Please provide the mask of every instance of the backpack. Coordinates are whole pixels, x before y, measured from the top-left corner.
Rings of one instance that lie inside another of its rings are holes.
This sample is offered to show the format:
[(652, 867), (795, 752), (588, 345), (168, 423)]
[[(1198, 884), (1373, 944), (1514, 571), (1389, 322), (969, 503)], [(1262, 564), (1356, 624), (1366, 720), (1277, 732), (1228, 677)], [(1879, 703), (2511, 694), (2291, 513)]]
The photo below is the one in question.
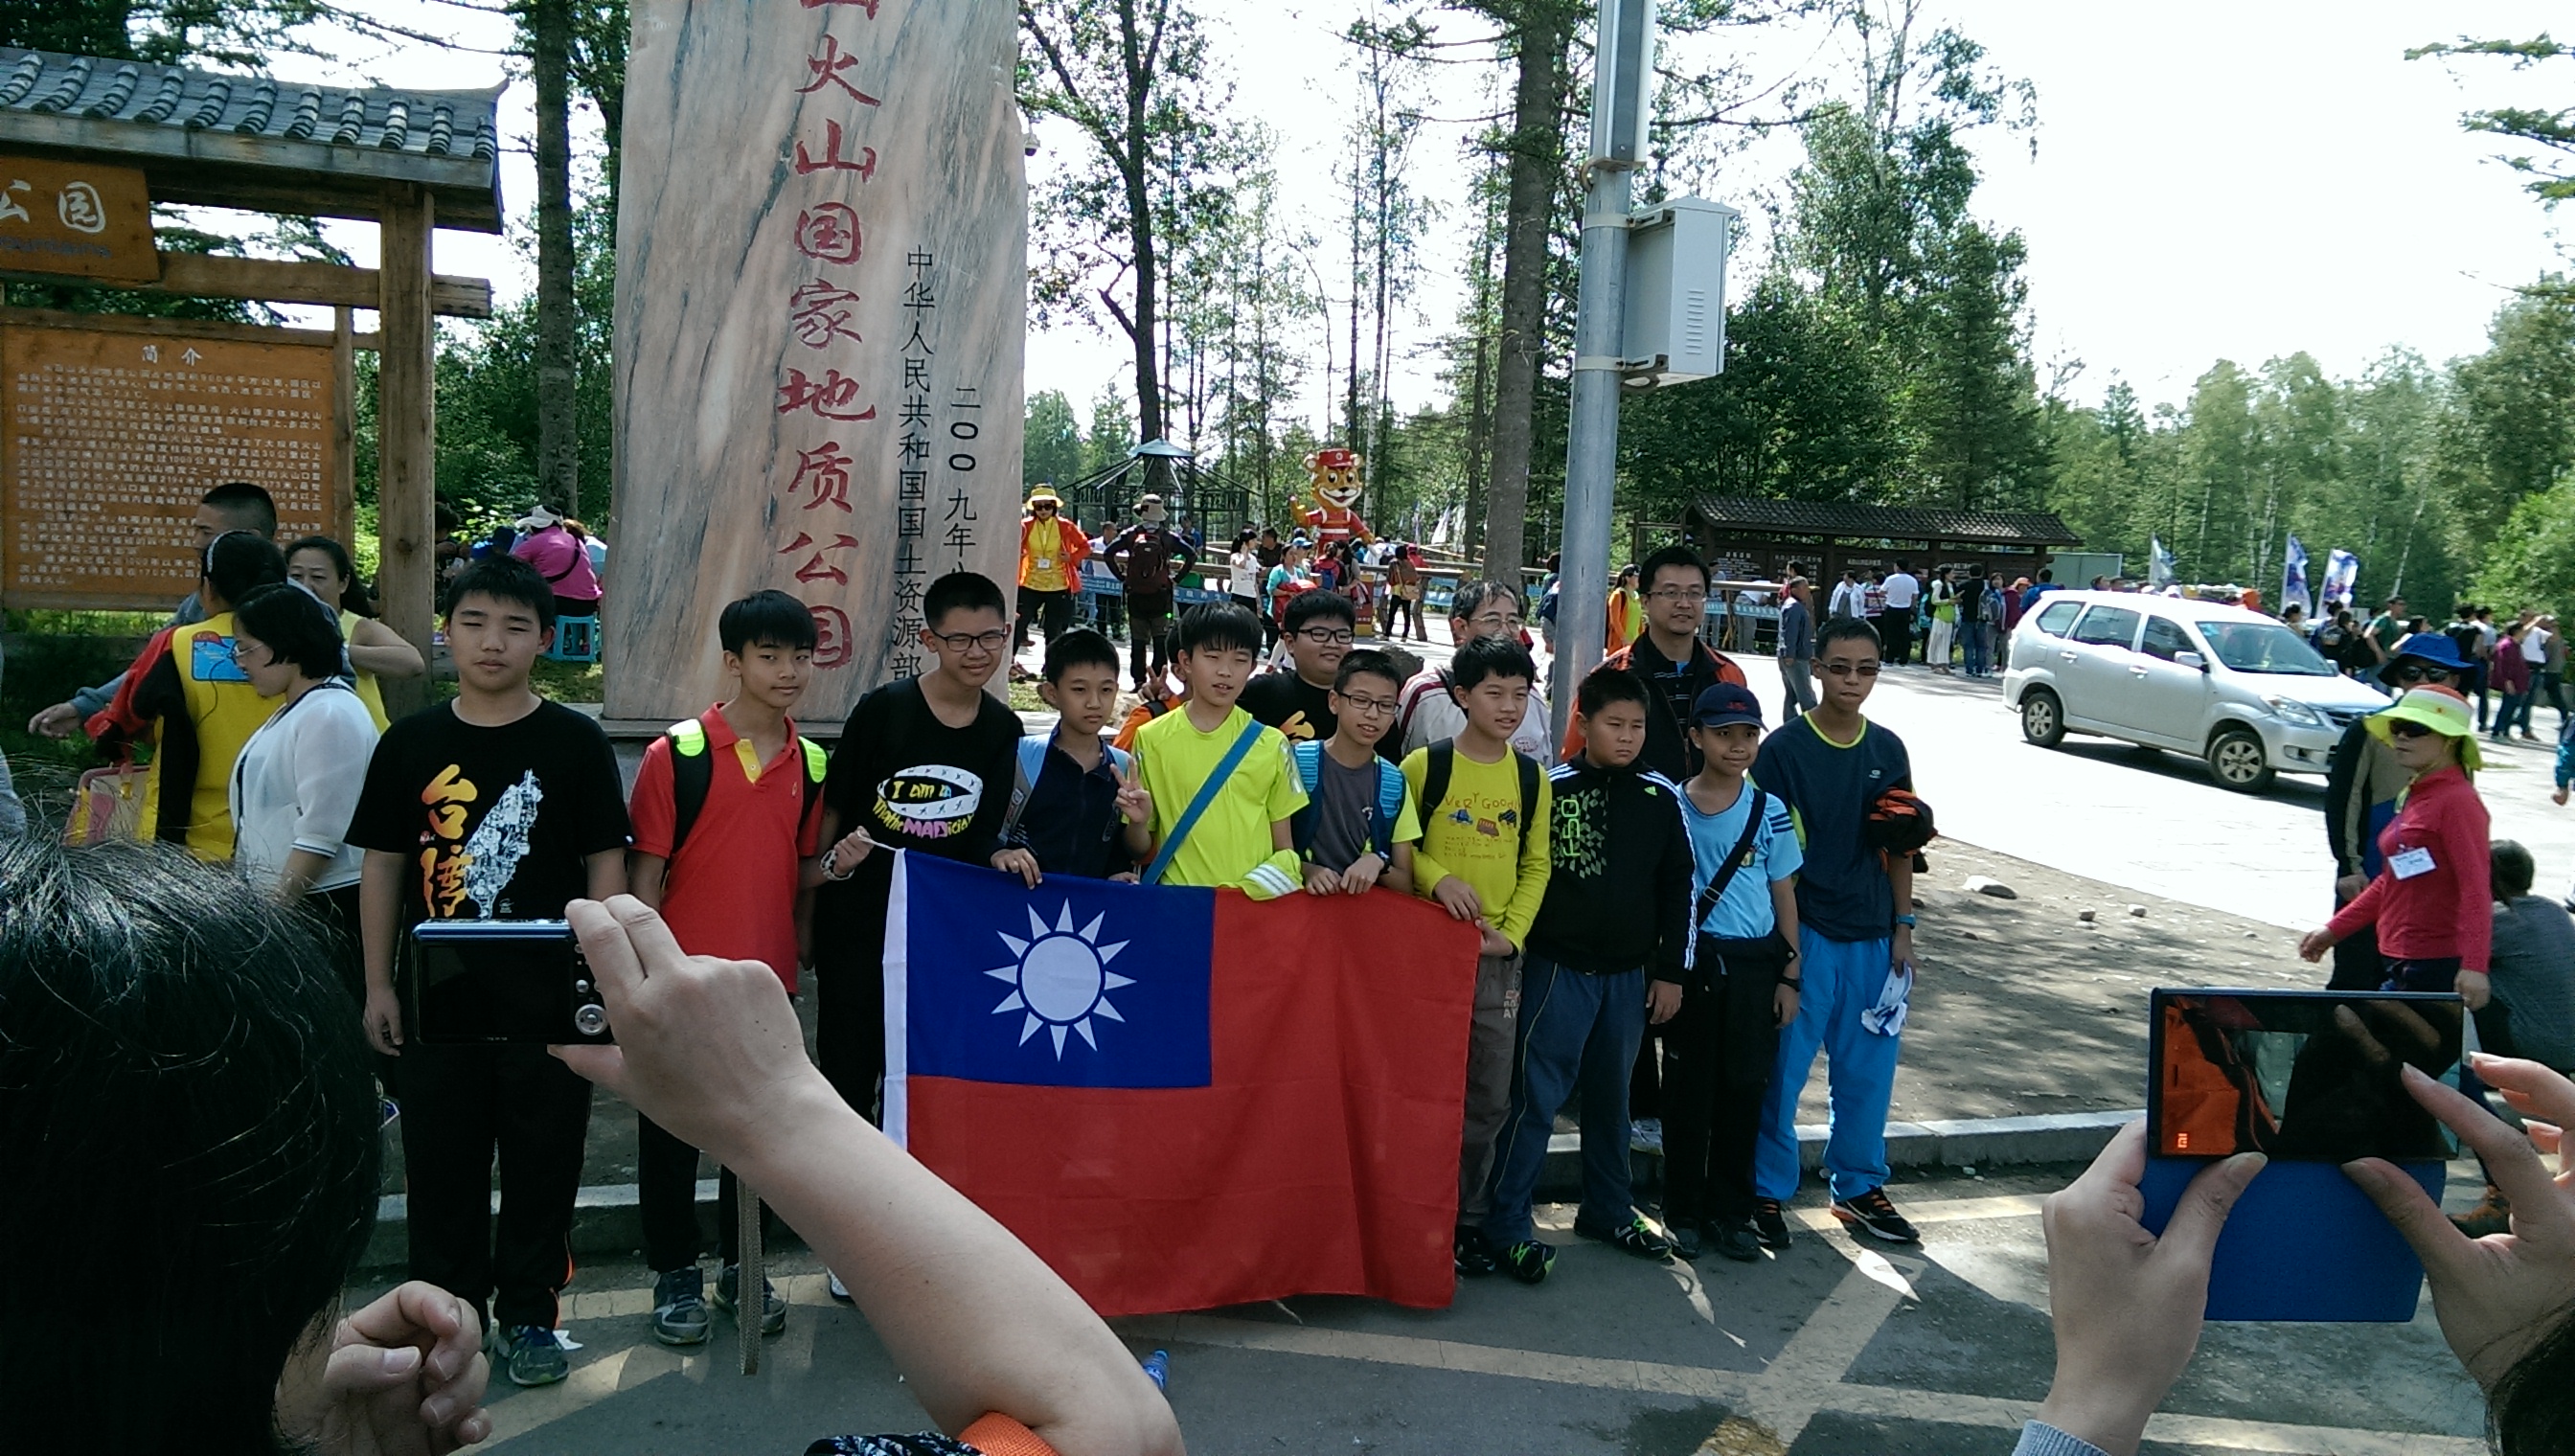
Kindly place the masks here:
[[(674, 817), (671, 858), (675, 859), (708, 798), (713, 782), (713, 757), (703, 722), (694, 719), (673, 725), (664, 731), (672, 746)], [(829, 754), (817, 743), (800, 735), (796, 741), (801, 745), (805, 771), (798, 823), (802, 824), (828, 773)]]
[[(1014, 843), (1014, 834), (1027, 802), (1042, 774), (1053, 736), (1052, 732), (1023, 735), (1017, 744), (1014, 786), (1001, 830), (1001, 843)], [(1105, 742), (1103, 748), (1116, 770), (1122, 774), (1134, 772), (1135, 760), (1132, 753)]]
[[(1426, 822), (1442, 801), (1452, 773), (1455, 755), (1452, 739), (1428, 745), (1420, 812)], [(1519, 814), (1515, 831), (1523, 834), (1535, 810), (1541, 771), (1536, 760), (1514, 748), (1511, 752), (1517, 767), (1519, 787)]]
[[(1290, 755), (1309, 801), (1290, 818), (1294, 846), (1301, 857), (1309, 854), (1319, 827), (1318, 789), (1323, 741), (1310, 739), (1290, 743)], [(1378, 756), (1378, 794), (1369, 816), (1369, 837), (1372, 847), (1390, 866), (1393, 861), (1391, 835), (1403, 804), (1406, 786), (1399, 767)]]

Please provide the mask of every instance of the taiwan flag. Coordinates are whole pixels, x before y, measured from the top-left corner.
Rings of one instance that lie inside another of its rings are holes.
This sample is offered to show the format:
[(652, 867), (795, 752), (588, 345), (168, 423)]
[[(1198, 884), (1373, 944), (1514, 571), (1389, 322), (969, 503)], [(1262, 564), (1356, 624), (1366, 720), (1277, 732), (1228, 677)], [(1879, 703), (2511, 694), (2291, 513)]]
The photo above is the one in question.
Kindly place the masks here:
[(1162, 888), (1054, 875), (1032, 890), (1017, 876), (907, 851), (895, 863), (886, 945), (886, 1132), (1029, 1244), (1104, 1316), (1179, 1311), (1307, 1294), (1351, 1294), (1429, 1308), (1449, 1303), (1463, 1087), (1478, 934), (1434, 905), (1390, 891), (1255, 902), (1234, 889)]

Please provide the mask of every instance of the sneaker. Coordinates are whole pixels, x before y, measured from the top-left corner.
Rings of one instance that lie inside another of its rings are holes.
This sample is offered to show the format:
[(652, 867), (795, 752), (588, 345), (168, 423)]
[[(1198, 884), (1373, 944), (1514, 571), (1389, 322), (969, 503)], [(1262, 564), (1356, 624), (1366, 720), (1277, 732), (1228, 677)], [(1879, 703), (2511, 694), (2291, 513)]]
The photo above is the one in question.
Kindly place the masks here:
[(1455, 1232), (1453, 1247), (1455, 1273), (1467, 1277), (1481, 1277), (1495, 1272), (1499, 1266), (1494, 1251), (1479, 1229), (1460, 1226)]
[(1577, 1235), (1607, 1243), (1634, 1257), (1656, 1260), (1668, 1259), (1672, 1251), (1672, 1243), (1652, 1221), (1640, 1215), (1633, 1215), (1626, 1223), (1613, 1227), (1588, 1226), (1578, 1217), (1573, 1228)]
[(827, 1286), (830, 1297), (838, 1301), (853, 1302), (853, 1295), (838, 1274), (827, 1270)]
[(1919, 1243), (1919, 1231), (1898, 1212), (1880, 1187), (1851, 1198), (1834, 1200), (1830, 1210), (1837, 1219), (1880, 1240), (1895, 1243)]
[(1663, 1130), (1660, 1118), (1644, 1118), (1631, 1121), (1630, 1136), (1630, 1151), (1659, 1156), (1663, 1153)]
[(1750, 1219), (1739, 1219), (1714, 1226), (1712, 1241), (1714, 1252), (1727, 1259), (1740, 1262), (1758, 1261), (1765, 1240)]
[(514, 1384), (523, 1387), (534, 1387), (563, 1382), (569, 1374), (569, 1357), (552, 1329), (531, 1325), (496, 1328), (490, 1340), (494, 1366)]
[(1555, 1249), (1549, 1244), (1531, 1239), (1514, 1244), (1500, 1254), (1500, 1264), (1512, 1279), (1525, 1285), (1537, 1285), (1545, 1280), (1555, 1258)]
[[(761, 1331), (764, 1336), (776, 1336), (784, 1331), (787, 1315), (787, 1305), (776, 1293), (773, 1284), (764, 1277)], [(727, 1264), (718, 1279), (714, 1300), (717, 1307), (730, 1314), (740, 1315), (737, 1307), (740, 1278), (740, 1264)]]
[(1759, 1242), (1763, 1247), (1776, 1251), (1786, 1250), (1790, 1245), (1791, 1235), (1784, 1214), (1784, 1206), (1780, 1200), (1764, 1198), (1756, 1200), (1753, 1223)]
[(1683, 1223), (1674, 1226), (1670, 1229), (1673, 1254), (1685, 1261), (1694, 1260), (1700, 1256), (1702, 1250), (1700, 1229), (1694, 1225)]
[(2510, 1203), (2499, 1188), (2489, 1182), (2481, 1201), (2467, 1213), (2450, 1215), (2450, 1221), (2471, 1239), (2510, 1231)]
[(657, 1340), (668, 1345), (693, 1345), (705, 1342), (711, 1335), (711, 1318), (706, 1308), (703, 1272), (696, 1264), (661, 1273), (657, 1278), (651, 1328)]

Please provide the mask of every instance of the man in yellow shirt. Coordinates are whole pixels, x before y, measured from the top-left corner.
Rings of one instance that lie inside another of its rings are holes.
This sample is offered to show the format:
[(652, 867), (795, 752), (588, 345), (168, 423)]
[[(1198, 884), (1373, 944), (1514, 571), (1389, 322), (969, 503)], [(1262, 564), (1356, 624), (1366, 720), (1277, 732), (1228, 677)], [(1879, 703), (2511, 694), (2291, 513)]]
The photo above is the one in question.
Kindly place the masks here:
[(1414, 854), (1415, 891), (1482, 929), (1468, 1051), (1454, 1252), (1459, 1274), (1488, 1275), (1499, 1265), (1481, 1227), (1494, 1141), (1507, 1114), (1523, 946), (1544, 894), (1550, 870), (1548, 835), (1551, 791), (1538, 762), (1512, 748), (1510, 739), (1526, 710), (1536, 670), (1526, 650), (1507, 638), (1483, 638), (1460, 648), (1449, 670), (1448, 690), (1467, 718), (1453, 739), (1414, 750), (1403, 762), (1402, 769), (1421, 814), (1423, 837)]
[[(1294, 846), (1292, 818), (1308, 801), (1281, 730), (1258, 724), (1237, 702), (1253, 671), (1263, 638), (1259, 623), (1246, 609), (1224, 603), (1201, 605), (1184, 614), (1174, 638), (1175, 654), (1191, 693), (1181, 712), (1168, 712), (1143, 726), (1134, 737), (1139, 775), (1153, 798), (1155, 852), (1145, 878), (1151, 884), (1236, 887), (1260, 901), (1302, 889), (1301, 860)], [(1206, 784), (1223, 779), (1192, 819)]]

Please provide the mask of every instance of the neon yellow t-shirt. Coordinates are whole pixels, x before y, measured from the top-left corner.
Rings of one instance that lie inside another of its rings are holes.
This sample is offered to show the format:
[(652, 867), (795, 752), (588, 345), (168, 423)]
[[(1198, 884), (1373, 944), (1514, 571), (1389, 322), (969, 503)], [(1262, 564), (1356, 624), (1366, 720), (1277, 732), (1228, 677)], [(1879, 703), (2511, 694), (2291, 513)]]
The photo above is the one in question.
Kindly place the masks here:
[[(1177, 886), (1238, 886), (1256, 898), (1271, 898), (1302, 888), (1295, 850), (1274, 848), (1273, 823), (1289, 818), (1307, 802), (1284, 736), (1276, 728), (1265, 728), (1191, 831), (1160, 883)], [(1186, 711), (1167, 713), (1137, 730), (1135, 749), (1143, 782), (1154, 798), (1155, 842), (1163, 844), (1252, 719), (1237, 706), (1214, 732), (1200, 732)]]
[(1487, 764), (1457, 751), (1442, 800), (1434, 805), (1424, 798), (1429, 748), (1407, 754), (1401, 766), (1419, 810), (1423, 836), (1414, 853), (1415, 891), (1427, 899), (1443, 877), (1457, 876), (1475, 890), (1484, 907), (1485, 919), (1516, 946), (1522, 946), (1544, 895), (1548, 875), (1551, 787), (1544, 771), (1539, 771), (1531, 824), (1520, 825), (1520, 781), (1515, 752)]

